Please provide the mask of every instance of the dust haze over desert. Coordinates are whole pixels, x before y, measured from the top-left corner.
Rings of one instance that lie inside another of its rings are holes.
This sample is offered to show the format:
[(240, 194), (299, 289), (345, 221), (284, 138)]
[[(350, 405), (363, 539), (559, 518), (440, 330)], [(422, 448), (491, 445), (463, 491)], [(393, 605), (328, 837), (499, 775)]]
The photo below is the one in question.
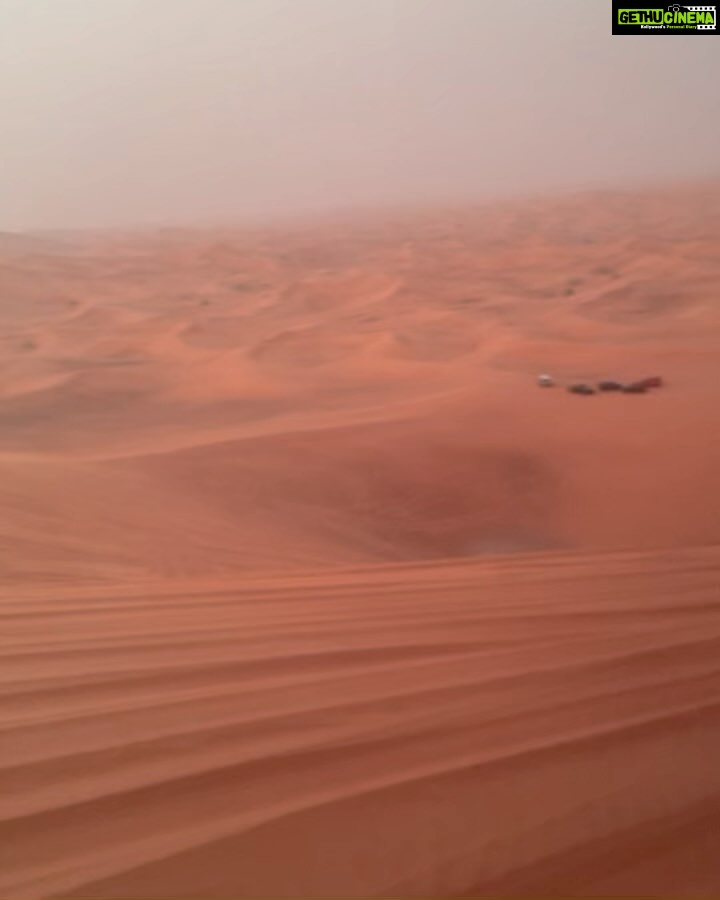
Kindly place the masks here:
[[(0, 172), (0, 836), (0, 895), (7, 898), (717, 896), (720, 778), (715, 761), (720, 734), (720, 353), (720, 142), (717, 37), (611, 36), (609, 3), (404, 0), (206, 0), (1, 0), (0, 95), (4, 128)], [(573, 395), (566, 386), (662, 377), (656, 390)]]

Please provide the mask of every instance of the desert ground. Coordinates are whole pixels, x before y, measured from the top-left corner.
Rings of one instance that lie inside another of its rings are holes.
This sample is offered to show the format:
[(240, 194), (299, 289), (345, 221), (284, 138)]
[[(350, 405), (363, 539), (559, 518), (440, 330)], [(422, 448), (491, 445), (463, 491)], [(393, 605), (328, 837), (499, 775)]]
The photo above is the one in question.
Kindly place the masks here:
[[(280, 226), (0, 235), (0, 843), (0, 895), (7, 898), (630, 896), (718, 896), (720, 809), (720, 188), (711, 185), (662, 190), (571, 193), (464, 209), (357, 215)], [(662, 375), (667, 385), (646, 394), (570, 395), (566, 383)], [(556, 389), (535, 386), (541, 371), (558, 378)]]

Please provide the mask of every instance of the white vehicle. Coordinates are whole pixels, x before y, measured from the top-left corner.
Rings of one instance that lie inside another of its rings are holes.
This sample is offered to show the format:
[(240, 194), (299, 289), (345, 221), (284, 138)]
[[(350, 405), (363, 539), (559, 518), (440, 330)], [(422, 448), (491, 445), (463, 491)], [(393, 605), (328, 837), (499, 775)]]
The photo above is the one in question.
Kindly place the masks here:
[(555, 385), (555, 381), (550, 375), (546, 374), (542, 374), (538, 376), (537, 382), (539, 386), (544, 387), (550, 387)]

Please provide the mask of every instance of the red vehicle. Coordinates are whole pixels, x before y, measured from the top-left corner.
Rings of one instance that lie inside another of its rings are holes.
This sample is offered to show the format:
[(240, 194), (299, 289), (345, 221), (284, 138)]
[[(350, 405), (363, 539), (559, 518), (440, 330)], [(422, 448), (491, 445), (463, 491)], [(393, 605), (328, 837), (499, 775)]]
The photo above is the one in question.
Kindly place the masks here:
[(662, 386), (663, 382), (661, 376), (653, 376), (641, 380), (639, 384), (643, 385), (646, 388), (653, 388)]

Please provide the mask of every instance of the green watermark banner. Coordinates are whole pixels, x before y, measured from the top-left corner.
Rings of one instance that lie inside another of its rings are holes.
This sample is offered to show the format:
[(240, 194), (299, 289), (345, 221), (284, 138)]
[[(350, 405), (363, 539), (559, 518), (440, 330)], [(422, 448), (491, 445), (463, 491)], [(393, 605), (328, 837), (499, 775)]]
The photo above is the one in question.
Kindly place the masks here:
[(663, 7), (644, 7), (625, 5), (613, 0), (613, 20), (612, 31), (613, 35), (626, 34), (664, 35), (671, 34), (718, 35), (717, 6), (700, 5), (686, 6), (673, 3)]

